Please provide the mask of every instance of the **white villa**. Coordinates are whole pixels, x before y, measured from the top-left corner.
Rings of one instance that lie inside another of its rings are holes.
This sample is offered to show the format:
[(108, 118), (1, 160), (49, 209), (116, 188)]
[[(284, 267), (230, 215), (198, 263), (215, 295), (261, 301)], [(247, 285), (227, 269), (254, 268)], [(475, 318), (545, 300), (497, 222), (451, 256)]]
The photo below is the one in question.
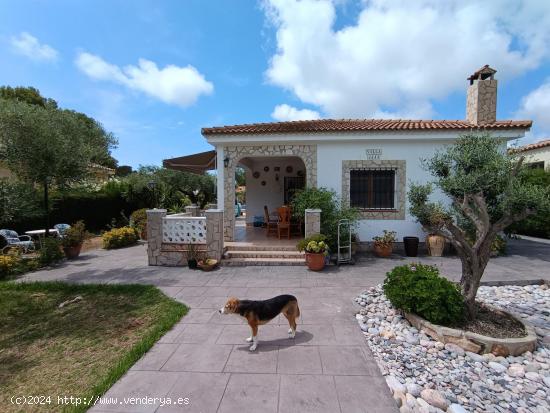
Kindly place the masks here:
[(516, 148), (512, 149), (511, 152), (520, 154), (520, 155), (525, 157), (525, 163), (532, 168), (539, 168), (550, 172), (550, 139), (546, 140), (543, 140)]
[(247, 224), (251, 224), (255, 216), (263, 216), (264, 204), (271, 211), (287, 203), (293, 191), (304, 186), (329, 188), (337, 192), (345, 203), (360, 209), (362, 217), (357, 234), (361, 241), (369, 241), (384, 230), (396, 231), (400, 242), (404, 236), (425, 236), (420, 226), (408, 212), (407, 192), (411, 182), (425, 183), (431, 179), (421, 165), (421, 159), (431, 157), (437, 149), (453, 142), (459, 135), (474, 132), (487, 132), (504, 142), (520, 138), (531, 128), (532, 121), (496, 120), (497, 86), (496, 71), (485, 65), (468, 78), (466, 116), (465, 120), (422, 120), (328, 119), (305, 121), (264, 123), (202, 128), (202, 133), (208, 143), (214, 146), (214, 151), (165, 160), (166, 167), (200, 173), (209, 170), (217, 170), (217, 189), (218, 209), (223, 210), (223, 232), (225, 241), (235, 241), (235, 168), (240, 166), (246, 169)]

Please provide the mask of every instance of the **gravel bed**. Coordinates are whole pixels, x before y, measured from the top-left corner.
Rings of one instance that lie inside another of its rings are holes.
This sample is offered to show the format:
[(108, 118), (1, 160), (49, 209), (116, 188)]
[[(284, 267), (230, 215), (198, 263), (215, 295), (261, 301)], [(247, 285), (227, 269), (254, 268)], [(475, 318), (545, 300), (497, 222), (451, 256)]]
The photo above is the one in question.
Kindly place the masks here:
[(517, 357), (498, 357), (492, 354), (481, 355), (468, 352), (453, 344), (444, 344), (435, 340), (413, 327), (389, 304), (380, 285), (369, 289), (354, 300), (362, 307), (356, 315), (359, 325), (392, 392), (401, 412), (417, 412), (421, 413), (440, 412), (456, 413), (463, 412), (550, 412), (550, 290), (547, 285), (526, 286), (479, 287), (478, 300), (514, 313), (535, 327), (538, 339), (537, 350)]

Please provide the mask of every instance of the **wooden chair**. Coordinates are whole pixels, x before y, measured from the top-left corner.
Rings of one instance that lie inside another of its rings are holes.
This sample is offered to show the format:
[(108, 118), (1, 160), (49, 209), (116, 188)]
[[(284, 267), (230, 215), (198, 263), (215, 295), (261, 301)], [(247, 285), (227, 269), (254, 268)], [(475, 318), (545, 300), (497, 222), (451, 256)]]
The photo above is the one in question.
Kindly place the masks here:
[(277, 230), (278, 238), (281, 239), (281, 231), (286, 231), (287, 235), (287, 238), (290, 239), (290, 226), (291, 228), (290, 219), (290, 209), (287, 207), (281, 207), (277, 209), (279, 216), (279, 221), (277, 224)]
[(264, 207), (264, 220), (266, 231), (266, 236), (269, 236), (270, 232), (277, 233), (277, 227), (278, 221), (270, 217), (269, 213), (268, 208), (265, 204)]

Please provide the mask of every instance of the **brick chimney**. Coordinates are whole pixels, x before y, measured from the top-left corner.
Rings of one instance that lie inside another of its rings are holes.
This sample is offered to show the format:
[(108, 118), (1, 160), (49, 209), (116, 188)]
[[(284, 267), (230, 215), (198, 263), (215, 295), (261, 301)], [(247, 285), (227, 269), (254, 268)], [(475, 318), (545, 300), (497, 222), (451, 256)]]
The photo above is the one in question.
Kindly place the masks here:
[(487, 65), (485, 65), (474, 73), (468, 79), (470, 83), (467, 92), (466, 115), (466, 120), (475, 125), (481, 125), (485, 123), (496, 121), (497, 86), (497, 80), (493, 78), (496, 71)]

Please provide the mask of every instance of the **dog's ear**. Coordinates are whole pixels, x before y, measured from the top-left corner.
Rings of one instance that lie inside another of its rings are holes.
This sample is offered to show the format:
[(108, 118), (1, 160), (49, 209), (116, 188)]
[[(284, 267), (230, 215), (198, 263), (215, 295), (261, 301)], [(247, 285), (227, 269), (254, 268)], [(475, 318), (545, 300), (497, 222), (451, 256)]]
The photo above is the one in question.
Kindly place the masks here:
[(234, 313), (237, 312), (239, 304), (239, 299), (235, 298), (236, 297), (232, 297), (230, 298), (229, 298), (226, 304), (226, 309), (229, 311)]

